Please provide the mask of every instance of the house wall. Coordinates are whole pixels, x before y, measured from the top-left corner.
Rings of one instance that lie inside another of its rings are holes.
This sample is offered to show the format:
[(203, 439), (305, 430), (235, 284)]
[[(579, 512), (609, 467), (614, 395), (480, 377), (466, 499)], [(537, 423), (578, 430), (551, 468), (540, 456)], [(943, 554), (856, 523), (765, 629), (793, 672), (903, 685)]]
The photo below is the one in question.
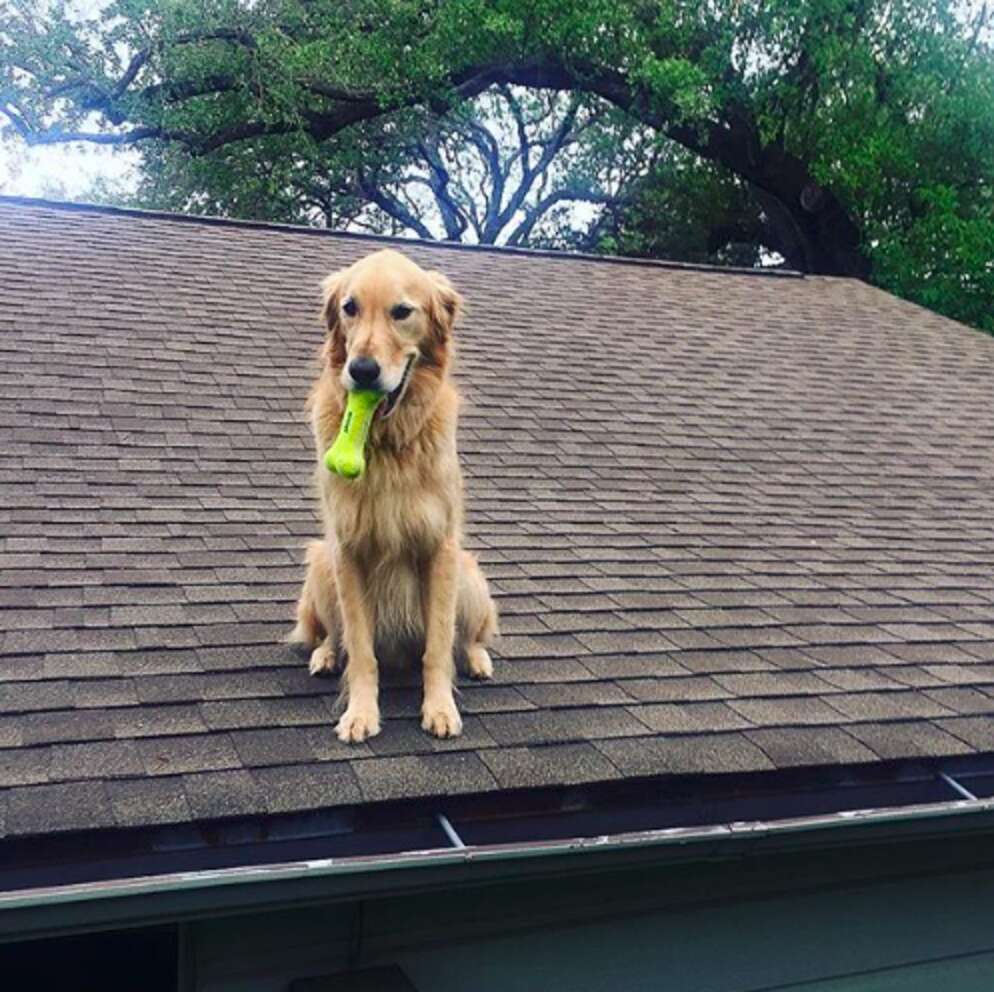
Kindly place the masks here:
[[(381, 965), (398, 964), (419, 992), (555, 992), (596, 992), (661, 989), (683, 992), (916, 992), (944, 988), (967, 992), (994, 989), (994, 866), (938, 871), (928, 864), (902, 864), (896, 877), (873, 878), (872, 856), (864, 851), (865, 869), (854, 871), (844, 850), (829, 854), (674, 866), (645, 870), (415, 893), (356, 903), (322, 905), (186, 925), (185, 992), (284, 992), (292, 980)], [(353, 992), (349, 980), (339, 979), (319, 984), (322, 990)]]

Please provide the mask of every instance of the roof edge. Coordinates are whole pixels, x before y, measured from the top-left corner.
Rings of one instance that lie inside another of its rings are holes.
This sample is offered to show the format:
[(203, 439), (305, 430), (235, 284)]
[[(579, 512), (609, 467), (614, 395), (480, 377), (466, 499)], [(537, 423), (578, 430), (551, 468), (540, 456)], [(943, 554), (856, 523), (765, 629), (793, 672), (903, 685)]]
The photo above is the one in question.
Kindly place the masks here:
[(0, 206), (24, 206), (85, 213), (95, 213), (216, 226), (254, 229), (346, 239), (364, 242), (529, 257), (538, 257), (651, 267), (673, 270), (754, 276), (772, 278), (803, 279), (805, 274), (793, 269), (751, 268), (609, 255), (584, 252), (575, 252), (502, 245), (486, 245), (447, 241), (429, 241), (421, 239), (341, 231), (290, 224), (182, 213), (72, 201), (65, 201), (0, 193)]
[(349, 898), (429, 887), (453, 878), (459, 881), (499, 881), (557, 873), (580, 873), (601, 868), (744, 857), (753, 852), (778, 853), (849, 846), (856, 837), (887, 843), (927, 835), (940, 838), (962, 829), (990, 830), (994, 813), (994, 798), (971, 798), (899, 808), (887, 807), (819, 814), (780, 821), (747, 821), (507, 844), (442, 847), (371, 857), (325, 858), (100, 882), (62, 885), (39, 890), (17, 890), (0, 894), (0, 932), (3, 940), (35, 938), (88, 929), (108, 929), (151, 918), (160, 921), (305, 904), (316, 899)]

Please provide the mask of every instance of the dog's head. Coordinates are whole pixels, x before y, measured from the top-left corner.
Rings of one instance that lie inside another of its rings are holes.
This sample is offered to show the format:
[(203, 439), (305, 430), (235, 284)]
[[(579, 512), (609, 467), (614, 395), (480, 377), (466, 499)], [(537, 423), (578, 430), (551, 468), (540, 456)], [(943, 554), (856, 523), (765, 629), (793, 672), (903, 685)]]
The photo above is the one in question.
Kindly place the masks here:
[(327, 277), (323, 283), (323, 317), (329, 333), (322, 353), (324, 362), (346, 391), (359, 388), (380, 390), (388, 396), (377, 412), (377, 417), (389, 417), (401, 403), (414, 377), (430, 371), (433, 379), (444, 375), (450, 355), (452, 328), (463, 301), (443, 274), (424, 270), (397, 251), (387, 249), (375, 253)]

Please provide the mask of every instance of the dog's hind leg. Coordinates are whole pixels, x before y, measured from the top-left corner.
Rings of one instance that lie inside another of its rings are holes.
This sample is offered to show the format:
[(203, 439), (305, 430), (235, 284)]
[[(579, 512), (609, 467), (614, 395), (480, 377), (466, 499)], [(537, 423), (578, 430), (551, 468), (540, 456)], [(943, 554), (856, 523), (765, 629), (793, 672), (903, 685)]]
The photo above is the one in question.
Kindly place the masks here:
[(336, 650), (331, 638), (327, 637), (311, 652), (308, 666), (310, 674), (316, 676), (330, 674), (334, 672), (336, 661)]
[(464, 639), (462, 649), (465, 655), (469, 674), (476, 679), (491, 679), (493, 674), (493, 663), (487, 649), (498, 632), (498, 620), (496, 607), (490, 594), (488, 584), (475, 558), (471, 553), (464, 550), (462, 554), (458, 595), (457, 615), (458, 619), (457, 628), (462, 632)]
[(313, 648), (309, 663), (309, 670), (312, 675), (332, 673), (336, 662), (341, 626), (338, 617), (339, 611), (331, 547), (324, 541), (313, 541), (308, 546), (306, 556), (308, 570), (297, 606), (297, 624), (287, 639), (292, 643), (299, 643)]

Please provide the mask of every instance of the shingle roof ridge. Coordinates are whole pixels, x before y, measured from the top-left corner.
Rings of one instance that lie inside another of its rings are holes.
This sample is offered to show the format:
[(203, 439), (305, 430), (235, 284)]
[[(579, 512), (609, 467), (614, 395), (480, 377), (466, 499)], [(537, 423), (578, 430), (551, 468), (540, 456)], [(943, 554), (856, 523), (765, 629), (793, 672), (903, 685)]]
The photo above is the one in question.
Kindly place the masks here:
[(503, 245), (485, 245), (445, 241), (437, 241), (353, 232), (258, 220), (217, 217), (75, 201), (66, 201), (6, 194), (0, 194), (0, 206), (16, 206), (102, 214), (215, 226), (262, 230), (389, 244), (529, 257), (559, 259), (661, 268), (674, 270), (795, 279), (804, 279), (804, 273), (784, 268), (753, 268), (641, 258)]

